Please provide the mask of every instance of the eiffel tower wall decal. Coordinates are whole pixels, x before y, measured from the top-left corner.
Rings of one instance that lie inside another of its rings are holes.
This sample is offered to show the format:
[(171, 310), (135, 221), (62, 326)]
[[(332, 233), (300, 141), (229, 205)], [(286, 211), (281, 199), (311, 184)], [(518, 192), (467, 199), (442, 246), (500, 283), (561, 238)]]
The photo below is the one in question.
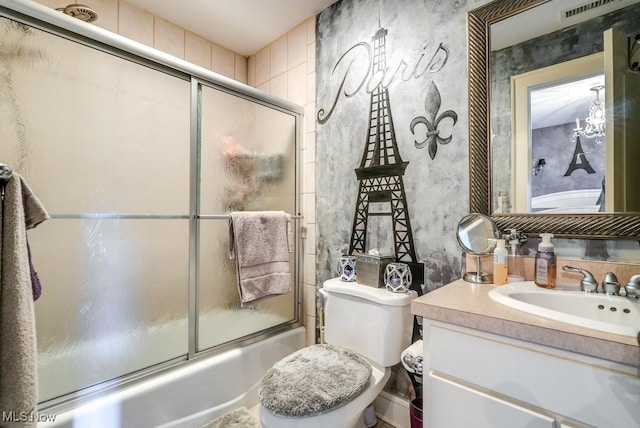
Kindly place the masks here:
[[(549, 126), (532, 130), (532, 159), (545, 159), (545, 165), (539, 173), (531, 175), (531, 198), (539, 198), (564, 192), (593, 190), (597, 192), (602, 188), (602, 184), (605, 174), (605, 145), (597, 143), (595, 139), (576, 137), (572, 143), (575, 122)], [(545, 208), (554, 208), (549, 206)]]
[[(379, 84), (371, 94), (370, 99), (368, 135), (360, 165), (355, 172), (360, 183), (349, 251), (364, 253), (366, 249), (366, 227), (369, 214), (368, 207), (370, 202), (390, 202), (394, 229), (395, 255), (399, 261), (416, 261), (416, 257), (408, 214), (407, 202), (402, 178), (408, 163), (402, 160), (398, 149), (392, 116), (388, 89), (382, 89)], [(385, 42), (387, 30), (380, 28), (375, 34), (373, 40), (374, 51), (373, 56), (373, 65), (374, 71), (385, 69)]]
[(342, 0), (318, 15), (316, 30), (316, 196), (317, 284), (335, 275), (335, 265), (343, 254), (367, 253), (373, 248), (411, 266), (420, 293), (460, 278), (461, 254), (455, 236), (455, 229), (460, 218), (468, 212), (468, 159), (466, 134), (456, 135), (457, 131), (465, 132), (465, 124), (460, 123), (456, 112), (465, 101), (466, 88), (455, 74), (451, 74), (452, 37), (459, 57), (464, 57), (466, 42), (464, 34), (431, 36), (428, 31), (415, 31), (418, 22), (443, 22), (456, 16), (464, 27), (464, 14), (453, 8), (434, 14), (430, 2)]

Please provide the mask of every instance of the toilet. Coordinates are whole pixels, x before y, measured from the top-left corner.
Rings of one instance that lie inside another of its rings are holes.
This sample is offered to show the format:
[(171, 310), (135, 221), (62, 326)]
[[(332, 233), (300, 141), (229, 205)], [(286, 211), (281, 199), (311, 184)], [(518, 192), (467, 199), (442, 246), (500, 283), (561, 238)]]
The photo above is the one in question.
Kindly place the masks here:
[[(365, 410), (379, 395), (391, 374), (390, 367), (400, 362), (402, 351), (411, 344), (413, 320), (410, 310), (410, 302), (418, 296), (414, 290), (404, 293), (394, 293), (382, 288), (377, 288), (353, 282), (344, 282), (336, 278), (325, 282), (320, 292), (324, 298), (325, 344), (312, 345), (286, 357), (271, 368), (263, 380), (260, 396), (260, 421), (263, 428), (283, 428), (287, 427), (304, 428), (351, 428), (364, 426), (363, 418)], [(327, 385), (311, 385), (312, 392), (307, 392), (304, 380), (318, 384), (317, 377), (324, 372), (328, 372)], [(336, 398), (326, 391), (334, 387), (333, 383), (347, 385), (351, 395), (340, 392)], [(293, 368), (294, 361), (305, 363), (315, 358), (316, 367)], [(286, 399), (295, 400), (297, 408), (293, 412), (288, 406)], [(350, 380), (342, 383), (342, 375), (354, 378), (353, 387)], [(316, 406), (319, 401), (328, 403), (326, 408)], [(349, 368), (345, 374), (343, 369), (337, 373), (331, 372), (335, 368), (340, 369)], [(289, 381), (292, 373), (301, 381)], [(303, 413), (309, 408), (309, 414)]]

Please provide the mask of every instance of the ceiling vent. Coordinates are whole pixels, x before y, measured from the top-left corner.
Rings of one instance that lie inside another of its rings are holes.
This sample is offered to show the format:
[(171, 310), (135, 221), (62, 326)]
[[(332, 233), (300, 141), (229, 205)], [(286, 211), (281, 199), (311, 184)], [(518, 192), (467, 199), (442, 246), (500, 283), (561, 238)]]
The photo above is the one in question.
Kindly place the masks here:
[(566, 20), (571, 18), (575, 16), (611, 3), (615, 2), (617, 0), (593, 0), (563, 11), (561, 11), (561, 20)]

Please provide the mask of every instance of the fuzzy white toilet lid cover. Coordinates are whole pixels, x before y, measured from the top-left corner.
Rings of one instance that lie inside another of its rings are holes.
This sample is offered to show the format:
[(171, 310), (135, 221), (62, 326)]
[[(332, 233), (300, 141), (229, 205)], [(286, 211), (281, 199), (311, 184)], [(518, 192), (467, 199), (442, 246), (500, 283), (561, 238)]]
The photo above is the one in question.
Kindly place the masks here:
[(282, 359), (268, 371), (263, 379), (259, 397), (261, 404), (273, 413), (284, 417), (299, 417), (316, 415), (331, 410), (348, 402), (360, 394), (366, 387), (372, 375), (372, 366), (356, 353), (324, 344), (304, 348)]

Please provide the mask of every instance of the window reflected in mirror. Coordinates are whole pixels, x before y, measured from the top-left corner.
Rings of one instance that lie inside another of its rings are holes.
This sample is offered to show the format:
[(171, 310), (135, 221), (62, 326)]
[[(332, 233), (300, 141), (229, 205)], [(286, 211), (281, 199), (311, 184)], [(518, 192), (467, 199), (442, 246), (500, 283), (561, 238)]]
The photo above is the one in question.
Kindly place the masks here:
[[(592, 213), (603, 212), (605, 207), (604, 190), (606, 161), (604, 93), (604, 76), (598, 64), (602, 59), (602, 55), (596, 55), (592, 58), (582, 59), (513, 77), (514, 98), (513, 103), (516, 111), (513, 142), (516, 171), (512, 185), (516, 212), (543, 213)], [(566, 77), (567, 71), (574, 77)]]
[(538, 213), (562, 212), (567, 213), (588, 213), (603, 212), (605, 208), (605, 154), (604, 136), (605, 112), (602, 100), (604, 75), (600, 74), (595, 76), (530, 89), (531, 166), (530, 179), (530, 205), (527, 212)]

